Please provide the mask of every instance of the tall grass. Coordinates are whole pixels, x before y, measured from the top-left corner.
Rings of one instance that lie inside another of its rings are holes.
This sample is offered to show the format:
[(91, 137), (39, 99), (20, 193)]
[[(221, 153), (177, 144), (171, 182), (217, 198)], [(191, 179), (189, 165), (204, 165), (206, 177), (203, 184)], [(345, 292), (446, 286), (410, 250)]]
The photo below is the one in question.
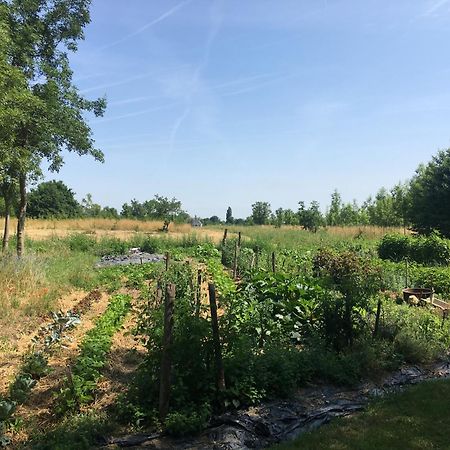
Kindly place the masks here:
[(32, 243), (26, 255), (19, 259), (12, 255), (0, 257), (0, 349), (10, 348), (22, 333), (36, 328), (42, 318), (58, 308), (58, 300), (64, 295), (75, 289), (88, 289), (94, 286), (97, 274), (92, 269), (96, 257), (90, 253), (72, 252), (59, 242), (49, 241), (44, 244), (40, 243)]
[[(327, 246), (337, 247), (351, 243), (370, 246), (374, 246), (376, 241), (391, 229), (369, 226), (330, 227), (319, 230), (315, 233), (305, 230), (299, 227), (289, 226), (285, 226), (278, 228), (268, 225), (266, 226), (227, 226), (229, 233), (235, 234), (241, 230), (244, 240), (250, 240), (257, 244), (259, 243), (261, 248), (265, 248), (269, 246), (274, 249), (302, 249), (307, 250)], [(206, 227), (209, 229), (221, 230), (226, 226), (222, 226)]]
[[(131, 219), (117, 219), (95, 218), (81, 218), (77, 219), (27, 219), (26, 229), (29, 231), (38, 230), (52, 230), (59, 231), (63, 230), (70, 231), (87, 231), (93, 232), (97, 230), (120, 231), (149, 232), (157, 232), (161, 230), (163, 226), (163, 221), (147, 221)], [(191, 224), (181, 224), (171, 223), (169, 228), (171, 232), (181, 233), (185, 233), (192, 230)], [(17, 220), (13, 219), (11, 225), (11, 229), (15, 229)]]
[(24, 307), (23, 302), (31, 305), (34, 304), (37, 297), (46, 292), (46, 279), (44, 270), (35, 255), (29, 255), (19, 260), (11, 256), (3, 257), (0, 261), (0, 284), (1, 288), (0, 305), (2, 312), (2, 320), (6, 316), (11, 309)]

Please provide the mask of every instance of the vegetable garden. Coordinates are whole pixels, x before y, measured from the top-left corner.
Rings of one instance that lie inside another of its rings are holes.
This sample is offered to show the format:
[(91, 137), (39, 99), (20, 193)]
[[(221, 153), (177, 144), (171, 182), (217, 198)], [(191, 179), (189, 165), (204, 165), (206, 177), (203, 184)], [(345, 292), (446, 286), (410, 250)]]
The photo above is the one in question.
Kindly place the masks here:
[[(91, 286), (108, 293), (108, 306), (79, 341), (77, 353), (63, 378), (52, 393), (52, 423), (39, 433), (40, 424), (32, 421), (21, 426), (29, 429), (26, 441), (19, 439), (20, 405), (26, 405), (33, 387), (48, 375), (48, 357), (57, 353), (70, 333), (83, 319), (84, 312), (100, 294), (96, 290), (72, 310), (54, 315), (52, 322), (40, 330), (0, 405), (0, 418), (3, 428), (2, 444), (24, 445), (28, 448), (92, 448), (101, 443), (101, 437), (144, 430), (176, 437), (195, 434), (207, 427), (219, 415), (275, 399), (288, 398), (299, 388), (313, 382), (352, 386), (365, 379), (375, 379), (406, 364), (426, 364), (446, 357), (450, 344), (449, 322), (430, 306), (414, 307), (402, 302), (401, 290), (406, 284), (431, 287), (443, 300), (450, 295), (450, 270), (446, 258), (449, 242), (437, 236), (419, 240), (422, 252), (418, 262), (398, 251), (406, 239), (400, 236), (384, 237), (381, 242), (357, 238), (332, 246), (324, 244), (313, 247), (275, 246), (270, 242), (231, 233), (218, 245), (192, 237), (176, 240), (140, 237), (140, 242), (90, 241), (83, 235), (73, 236), (57, 244), (70, 247), (72, 252), (93, 252), (97, 254), (123, 253), (137, 245), (142, 249), (166, 254), (165, 262), (109, 267), (96, 270)], [(135, 370), (106, 410), (97, 407), (114, 336), (121, 331), (127, 317), (132, 324), (124, 331), (133, 337), (141, 352)], [(427, 244), (439, 258), (427, 258)], [(410, 237), (409, 247), (416, 245), (415, 237)]]

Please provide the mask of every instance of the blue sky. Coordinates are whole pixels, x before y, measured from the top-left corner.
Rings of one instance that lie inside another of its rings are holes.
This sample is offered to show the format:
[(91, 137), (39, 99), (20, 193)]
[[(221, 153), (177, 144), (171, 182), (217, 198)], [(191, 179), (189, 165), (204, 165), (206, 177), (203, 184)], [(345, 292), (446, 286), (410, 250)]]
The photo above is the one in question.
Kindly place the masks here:
[(427, 162), (438, 149), (450, 147), (450, 0), (135, 0), (92, 0), (92, 23), (86, 28), (86, 39), (71, 58), (76, 86), (89, 98), (107, 95), (108, 107), (104, 118), (89, 118), (97, 145), (105, 154), (105, 164), (69, 155), (60, 174), (46, 176), (63, 180), (76, 192), (79, 199), (91, 192), (95, 202), (119, 208), (133, 197), (141, 201), (158, 194), (177, 197), (193, 216), (225, 215), (227, 206), (231, 206), (235, 217), (248, 216), (253, 201), (269, 201), (274, 209), (280, 206), (296, 209), (298, 201), (318, 200), (325, 207), (335, 187), (347, 201), (363, 201), (382, 186), (390, 187), (410, 177), (420, 162)]

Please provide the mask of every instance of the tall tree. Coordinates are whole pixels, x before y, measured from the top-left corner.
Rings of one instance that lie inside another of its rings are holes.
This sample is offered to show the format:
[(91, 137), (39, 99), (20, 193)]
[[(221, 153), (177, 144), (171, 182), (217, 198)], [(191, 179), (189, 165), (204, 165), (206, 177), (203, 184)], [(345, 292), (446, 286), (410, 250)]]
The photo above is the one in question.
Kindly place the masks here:
[(251, 216), (254, 223), (258, 225), (262, 225), (268, 223), (271, 213), (271, 207), (269, 203), (267, 202), (255, 202), (252, 206), (252, 216)]
[(28, 215), (35, 218), (71, 218), (79, 216), (81, 211), (81, 206), (75, 199), (73, 191), (66, 186), (62, 181), (53, 181), (44, 182), (38, 185), (36, 189), (32, 190), (29, 195), (28, 202)]
[(450, 238), (450, 148), (437, 153), (427, 165), (423, 165), (418, 168), (415, 175), (412, 179), (410, 185), (410, 189), (408, 197), (410, 206), (407, 209), (407, 214), (415, 230), (422, 233), (429, 233), (433, 230), (437, 230), (446, 236)]
[(7, 251), (9, 240), (9, 222), (11, 209), (16, 199), (20, 168), (26, 167), (34, 176), (38, 169), (35, 159), (27, 157), (25, 150), (18, 141), (19, 134), (24, 127), (34, 128), (38, 127), (38, 119), (43, 110), (43, 103), (31, 93), (28, 87), (26, 78), (22, 71), (11, 63), (12, 43), (9, 22), (9, 11), (4, 2), (0, 2), (0, 189), (4, 202), (4, 211), (5, 219), (2, 246), (3, 252)]
[(335, 189), (331, 196), (331, 203), (326, 215), (326, 219), (327, 225), (334, 226), (340, 224), (340, 218), (342, 206), (342, 199), (340, 193)]
[(232, 211), (231, 207), (230, 206), (227, 208), (226, 215), (226, 224), (233, 224), (234, 220), (233, 218)]
[(19, 256), (24, 252), (24, 232), (27, 202), (27, 187), (33, 174), (39, 171), (39, 165), (44, 160), (48, 161), (50, 170), (58, 171), (63, 163), (62, 151), (66, 150), (81, 155), (92, 155), (96, 160), (103, 161), (103, 153), (94, 147), (91, 130), (85, 119), (85, 112), (92, 112), (97, 116), (103, 115), (105, 105), (105, 99), (89, 101), (82, 97), (73, 83), (68, 54), (77, 50), (77, 42), (84, 37), (83, 30), (90, 20), (89, 8), (91, 0), (1, 0), (1, 4), (7, 8), (10, 38), (10, 60), (14, 68), (18, 69), (25, 78), (27, 91), (33, 101), (28, 106), (30, 120), (16, 122), (17, 131), (11, 149), (17, 157), (17, 177), (20, 199), (19, 203), (17, 237), (17, 252)]

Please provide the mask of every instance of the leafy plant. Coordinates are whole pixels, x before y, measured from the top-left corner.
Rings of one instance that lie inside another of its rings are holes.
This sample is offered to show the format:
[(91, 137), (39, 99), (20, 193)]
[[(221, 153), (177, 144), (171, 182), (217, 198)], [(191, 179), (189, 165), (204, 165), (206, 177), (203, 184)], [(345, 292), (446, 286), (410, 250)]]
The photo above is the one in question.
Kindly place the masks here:
[(60, 413), (77, 409), (81, 405), (86, 404), (93, 400), (93, 395), (96, 388), (98, 379), (101, 377), (101, 370), (105, 364), (107, 355), (111, 345), (113, 335), (121, 326), (124, 318), (130, 307), (131, 296), (118, 294), (112, 297), (108, 306), (104, 314), (98, 319), (94, 328), (88, 332), (80, 345), (80, 353), (72, 369), (70, 377), (66, 378), (63, 386), (57, 396), (57, 411)]

